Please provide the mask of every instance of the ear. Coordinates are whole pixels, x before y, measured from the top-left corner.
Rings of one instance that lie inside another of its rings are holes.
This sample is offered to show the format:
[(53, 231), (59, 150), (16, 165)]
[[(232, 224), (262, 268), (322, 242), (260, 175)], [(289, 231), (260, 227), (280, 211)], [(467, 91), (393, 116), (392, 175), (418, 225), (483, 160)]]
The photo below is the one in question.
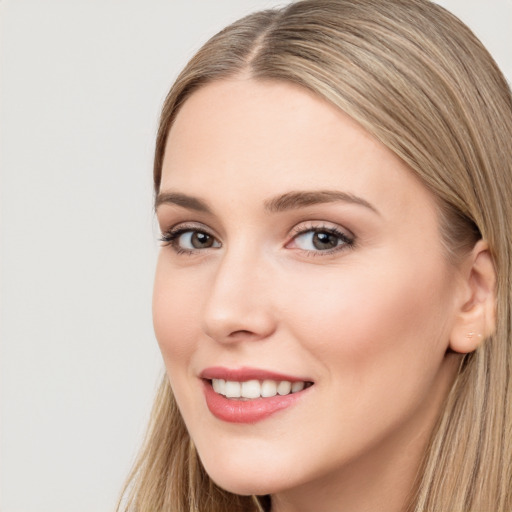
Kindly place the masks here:
[(468, 353), (473, 351), (488, 337), (493, 333), (495, 328), (496, 280), (496, 273), (488, 245), (485, 241), (479, 240), (461, 266), (463, 280), (462, 285), (463, 291), (450, 339), (450, 348), (454, 351), (460, 353)]

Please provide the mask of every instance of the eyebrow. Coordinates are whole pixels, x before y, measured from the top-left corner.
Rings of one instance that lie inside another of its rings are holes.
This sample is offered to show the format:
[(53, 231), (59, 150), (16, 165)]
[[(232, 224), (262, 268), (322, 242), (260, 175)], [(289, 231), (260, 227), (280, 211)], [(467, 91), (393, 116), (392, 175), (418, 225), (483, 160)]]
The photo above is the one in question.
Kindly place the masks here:
[(176, 192), (166, 192), (158, 194), (158, 195), (155, 201), (155, 210), (163, 204), (171, 204), (179, 206), (196, 211), (208, 213), (212, 213), (211, 210), (205, 202), (198, 198), (184, 194)]
[[(340, 191), (321, 190), (317, 191), (292, 191), (267, 200), (264, 204), (266, 210), (272, 213), (275, 213), (302, 208), (319, 204), (337, 202), (343, 202), (363, 206), (380, 215), (379, 211), (370, 203), (364, 199), (353, 194)], [(196, 197), (177, 192), (162, 192), (157, 197), (155, 203), (155, 210), (163, 204), (171, 204), (200, 212), (209, 213), (213, 212), (206, 202)]]
[(269, 200), (265, 202), (265, 208), (271, 212), (279, 212), (296, 209), (323, 203), (344, 202), (363, 206), (378, 214), (378, 210), (370, 203), (364, 199), (353, 194), (340, 191), (321, 190), (317, 191), (295, 191), (289, 192)]

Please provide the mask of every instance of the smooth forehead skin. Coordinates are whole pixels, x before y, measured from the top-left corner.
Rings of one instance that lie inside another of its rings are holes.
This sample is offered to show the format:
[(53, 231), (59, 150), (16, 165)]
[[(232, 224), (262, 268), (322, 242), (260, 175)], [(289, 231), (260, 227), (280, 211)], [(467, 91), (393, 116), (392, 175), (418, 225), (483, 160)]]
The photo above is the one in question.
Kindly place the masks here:
[[(265, 194), (272, 195), (296, 187), (299, 175), (305, 188), (317, 189), (324, 185), (339, 188), (339, 158), (348, 169), (354, 169), (345, 187), (355, 193), (363, 185), (368, 199), (377, 197), (390, 208), (407, 208), (409, 203), (399, 196), (394, 180), (406, 180), (416, 186), (415, 190), (426, 197), (428, 193), (410, 172), (406, 165), (350, 118), (321, 98), (293, 84), (274, 82), (257, 82), (244, 78), (237, 80), (216, 82), (193, 94), (182, 107), (169, 134), (164, 161), (160, 190), (180, 189), (180, 179), (184, 178), (188, 187), (196, 181), (197, 194), (222, 180), (228, 180), (233, 186), (228, 190), (224, 189), (224, 201), (232, 190), (235, 194), (253, 185), (247, 179), (253, 178)], [(386, 180), (376, 181), (365, 171), (366, 163), (381, 160), (381, 171)], [(211, 172), (199, 173), (194, 170), (209, 168), (213, 155), (219, 163)], [(349, 129), (338, 126), (341, 117)], [(279, 109), (268, 108), (269, 105), (279, 105)], [(311, 143), (314, 134), (315, 144)], [(186, 173), (177, 171), (187, 169)]]
[[(161, 193), (183, 194), (200, 200), (205, 209), (167, 203), (159, 204), (157, 213), (162, 233), (183, 226), (208, 233), (218, 242), (214, 248), (180, 254), (171, 244), (161, 248), (156, 273), (153, 310), (155, 330), (177, 403), (206, 470), (219, 486), (239, 494), (273, 494), (273, 512), (317, 510), (320, 502), (330, 509), (400, 511), (457, 368), (458, 359), (446, 354), (461, 292), (457, 271), (446, 261), (440, 237), (434, 198), (402, 162), (341, 111), (307, 91), (291, 84), (238, 78), (211, 83), (193, 94), (183, 105), (170, 132), (163, 167)], [(236, 369), (249, 367), (302, 378), (314, 383), (295, 405), (254, 424), (231, 424), (212, 415), (205, 403), (202, 372), (209, 367)], [(328, 254), (301, 245), (295, 235), (316, 227), (334, 228), (354, 238), (354, 245)], [(334, 201), (269, 212), (268, 202), (285, 193), (319, 191), (338, 191), (365, 201)]]

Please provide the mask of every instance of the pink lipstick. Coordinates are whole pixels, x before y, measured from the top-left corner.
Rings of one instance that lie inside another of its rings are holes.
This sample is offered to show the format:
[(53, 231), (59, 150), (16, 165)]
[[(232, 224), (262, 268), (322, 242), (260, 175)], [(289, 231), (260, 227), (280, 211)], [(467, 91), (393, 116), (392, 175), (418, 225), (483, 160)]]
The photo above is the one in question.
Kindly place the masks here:
[(302, 398), (313, 383), (310, 379), (287, 375), (269, 371), (252, 368), (246, 368), (232, 369), (220, 367), (212, 367), (204, 370), (200, 375), (203, 385), (207, 407), (214, 416), (224, 421), (235, 423), (254, 423), (262, 420), (277, 412), (290, 407)]

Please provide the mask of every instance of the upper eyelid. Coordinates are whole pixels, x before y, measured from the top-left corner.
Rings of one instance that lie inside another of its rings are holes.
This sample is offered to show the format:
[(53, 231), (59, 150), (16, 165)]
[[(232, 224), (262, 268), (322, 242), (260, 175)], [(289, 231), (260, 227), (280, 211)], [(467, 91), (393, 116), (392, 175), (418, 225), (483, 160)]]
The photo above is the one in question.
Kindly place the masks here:
[(338, 231), (350, 238), (356, 238), (353, 232), (347, 228), (339, 224), (327, 221), (316, 221), (305, 221), (298, 224), (294, 226), (290, 232), (290, 236), (294, 237), (302, 233), (315, 230)]
[(161, 232), (165, 234), (176, 233), (176, 232), (197, 231), (204, 232), (218, 239), (219, 237), (213, 229), (206, 225), (200, 222), (194, 221), (185, 221), (176, 223), (167, 228), (161, 228)]

